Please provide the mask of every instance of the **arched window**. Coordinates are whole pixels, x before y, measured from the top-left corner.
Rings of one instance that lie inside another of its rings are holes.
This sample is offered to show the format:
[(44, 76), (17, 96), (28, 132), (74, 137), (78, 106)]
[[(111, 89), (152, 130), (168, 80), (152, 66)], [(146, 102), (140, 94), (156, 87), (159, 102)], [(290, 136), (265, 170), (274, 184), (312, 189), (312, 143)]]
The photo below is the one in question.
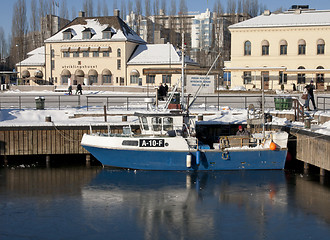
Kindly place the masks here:
[(98, 74), (96, 70), (92, 69), (88, 72), (89, 85), (93, 85), (93, 84), (98, 82)]
[[(297, 83), (300, 84), (304, 84), (305, 82), (305, 74), (303, 71), (300, 73), (298, 73), (297, 78)], [(299, 69), (305, 69), (305, 67), (301, 66), (299, 67), (297, 68)]]
[(65, 69), (61, 72), (61, 84), (67, 84), (68, 82), (68, 80), (71, 76), (71, 72), (69, 70)]
[(305, 55), (306, 53), (306, 44), (305, 40), (301, 39), (298, 41), (298, 54), (301, 55)]
[(117, 50), (117, 57), (121, 57), (121, 49), (119, 47)]
[(110, 70), (108, 69), (104, 69), (102, 72), (102, 84), (111, 84), (111, 80), (112, 74)]
[(264, 56), (265, 55), (269, 55), (269, 42), (267, 40), (263, 40), (262, 43), (262, 55)]
[(288, 45), (286, 40), (281, 40), (280, 43), (280, 55), (287, 55), (287, 45)]
[(250, 41), (246, 41), (244, 44), (244, 55), (248, 56), (251, 55), (251, 42)]
[[(321, 83), (321, 84), (324, 83), (324, 73), (322, 72), (318, 72), (316, 75), (316, 79), (317, 85)], [(318, 66), (317, 69), (324, 69), (324, 67), (322, 66)]]
[(320, 55), (324, 54), (325, 50), (325, 43), (323, 39), (319, 39), (317, 42), (317, 54)]

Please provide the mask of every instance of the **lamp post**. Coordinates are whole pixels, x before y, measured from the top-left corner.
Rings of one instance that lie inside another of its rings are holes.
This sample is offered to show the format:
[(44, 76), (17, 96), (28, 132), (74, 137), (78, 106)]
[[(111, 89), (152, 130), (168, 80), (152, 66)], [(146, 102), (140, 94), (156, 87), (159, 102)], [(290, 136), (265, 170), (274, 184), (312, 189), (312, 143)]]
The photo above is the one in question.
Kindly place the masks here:
[[(19, 47), (18, 49), (19, 45), (17, 43), (16, 45), (18, 53), (19, 68), (19, 75), (20, 77), (18, 78), (22, 78), (21, 67), (21, 63), (20, 58)], [(16, 78), (16, 86), (18, 86), (18, 80), (20, 79)]]

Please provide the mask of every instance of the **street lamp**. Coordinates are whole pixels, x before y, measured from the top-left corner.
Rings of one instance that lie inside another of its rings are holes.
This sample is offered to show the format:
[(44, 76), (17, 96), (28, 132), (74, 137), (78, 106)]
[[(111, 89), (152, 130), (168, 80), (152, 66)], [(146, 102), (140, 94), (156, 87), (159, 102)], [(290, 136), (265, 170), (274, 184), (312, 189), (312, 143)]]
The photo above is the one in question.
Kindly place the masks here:
[[(18, 53), (19, 67), (19, 72), (20, 78), (22, 78), (21, 67), (21, 63), (20, 59), (19, 48), (18, 49), (19, 45), (17, 43), (16, 45)], [(16, 86), (18, 86), (18, 79), (16, 79)]]

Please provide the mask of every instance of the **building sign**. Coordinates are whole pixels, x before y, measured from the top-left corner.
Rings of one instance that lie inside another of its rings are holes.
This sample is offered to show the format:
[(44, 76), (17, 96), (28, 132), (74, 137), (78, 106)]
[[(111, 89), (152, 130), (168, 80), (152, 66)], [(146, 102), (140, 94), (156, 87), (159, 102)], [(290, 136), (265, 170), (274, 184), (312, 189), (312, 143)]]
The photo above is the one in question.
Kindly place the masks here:
[(93, 69), (97, 68), (97, 65), (65, 65), (61, 67), (63, 68), (61, 69), (85, 69), (85, 68), (89, 69)]
[(215, 89), (214, 88), (215, 84), (214, 83), (214, 75), (210, 75), (206, 77), (207, 76), (201, 75), (187, 75), (186, 90), (186, 92), (191, 94), (195, 94), (198, 89), (203, 82), (202, 90), (201, 88), (200, 93), (201, 94), (209, 94), (214, 93)]

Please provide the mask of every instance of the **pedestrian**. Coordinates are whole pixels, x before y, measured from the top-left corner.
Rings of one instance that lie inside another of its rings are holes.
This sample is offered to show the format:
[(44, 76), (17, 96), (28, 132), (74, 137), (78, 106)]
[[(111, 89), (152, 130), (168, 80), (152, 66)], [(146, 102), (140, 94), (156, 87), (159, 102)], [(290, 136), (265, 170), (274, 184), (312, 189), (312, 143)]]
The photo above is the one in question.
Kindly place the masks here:
[(309, 111), (310, 111), (309, 104), (309, 92), (308, 94), (309, 90), (309, 86), (311, 85), (306, 85), (303, 91), (302, 99), (306, 100), (305, 101), (304, 107)]
[(77, 94), (83, 95), (82, 94), (82, 87), (80, 83), (77, 85), (76, 95)]
[(163, 85), (162, 84), (161, 82), (160, 85), (158, 89), (158, 99), (162, 101), (164, 100), (165, 93), (165, 89)]
[(237, 136), (248, 136), (249, 134), (249, 132), (244, 129), (241, 125), (239, 125), (238, 130), (236, 133)]
[(71, 95), (72, 95), (72, 86), (71, 84), (68, 88), (68, 94)]
[(167, 96), (168, 92), (168, 86), (165, 82), (165, 96)]
[(311, 100), (314, 108), (314, 110), (318, 110), (317, 109), (315, 102), (314, 95), (313, 90), (314, 92), (315, 86), (313, 85), (313, 81), (312, 79), (309, 85), (308, 92), (308, 103), (310, 99)]

